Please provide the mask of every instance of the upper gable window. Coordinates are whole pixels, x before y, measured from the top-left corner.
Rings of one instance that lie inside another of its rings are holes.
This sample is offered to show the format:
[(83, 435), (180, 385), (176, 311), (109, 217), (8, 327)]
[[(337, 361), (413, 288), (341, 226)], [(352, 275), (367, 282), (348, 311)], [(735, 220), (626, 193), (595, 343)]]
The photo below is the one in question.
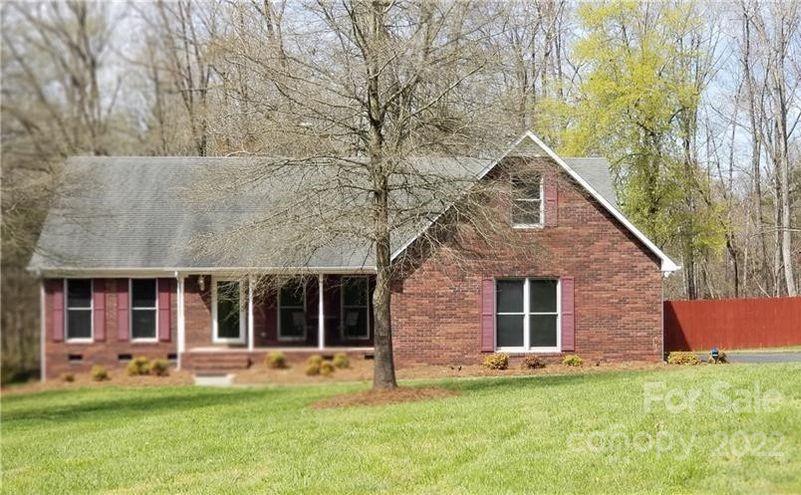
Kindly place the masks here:
[(541, 175), (532, 175), (524, 177), (518, 177), (516, 176), (512, 178), (512, 210), (511, 215), (513, 227), (538, 227), (542, 226), (544, 222), (543, 195), (543, 184)]

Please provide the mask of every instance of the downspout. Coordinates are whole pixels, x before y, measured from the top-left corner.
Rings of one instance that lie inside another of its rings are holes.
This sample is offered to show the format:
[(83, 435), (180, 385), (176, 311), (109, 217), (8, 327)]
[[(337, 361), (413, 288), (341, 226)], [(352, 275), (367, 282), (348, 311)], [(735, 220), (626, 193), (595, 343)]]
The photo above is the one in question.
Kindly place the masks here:
[(46, 382), (46, 355), (45, 348), (46, 340), (45, 336), (46, 332), (45, 328), (45, 317), (46, 313), (45, 308), (45, 297), (44, 280), (41, 276), (41, 272), (37, 270), (36, 275), (39, 280), (40, 286), (40, 382)]

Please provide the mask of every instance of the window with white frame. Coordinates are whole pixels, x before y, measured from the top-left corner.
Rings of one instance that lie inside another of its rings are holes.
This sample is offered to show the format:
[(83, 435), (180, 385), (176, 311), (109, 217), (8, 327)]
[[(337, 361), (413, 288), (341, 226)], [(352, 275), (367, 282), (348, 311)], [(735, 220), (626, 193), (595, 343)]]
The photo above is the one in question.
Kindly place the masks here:
[(238, 280), (219, 280), (215, 279), (212, 289), (213, 319), (213, 341), (217, 343), (243, 343), (247, 318), (245, 311), (245, 288)]
[(544, 210), (542, 178), (539, 174), (534, 174), (527, 176), (512, 176), (512, 209), (511, 214), (512, 220), (512, 224), (517, 227), (535, 227), (543, 225)]
[(131, 323), (130, 328), (132, 341), (155, 341), (157, 337), (157, 291), (155, 279), (130, 279), (131, 309), (130, 313)]
[(292, 279), (283, 284), (279, 291), (278, 298), (278, 336), (279, 340), (305, 340), (306, 336), (306, 286), (304, 280)]
[(92, 318), (92, 279), (66, 279), (66, 309), (67, 313), (66, 324), (66, 339), (69, 341), (91, 341), (93, 337)]
[(369, 339), (369, 283), (367, 277), (343, 277), (341, 291), (341, 315), (342, 321), (341, 326), (343, 339)]
[(496, 281), (496, 347), (500, 350), (546, 352), (559, 351), (561, 345), (560, 326), (559, 282), (555, 280), (526, 278), (528, 279), (500, 280)]

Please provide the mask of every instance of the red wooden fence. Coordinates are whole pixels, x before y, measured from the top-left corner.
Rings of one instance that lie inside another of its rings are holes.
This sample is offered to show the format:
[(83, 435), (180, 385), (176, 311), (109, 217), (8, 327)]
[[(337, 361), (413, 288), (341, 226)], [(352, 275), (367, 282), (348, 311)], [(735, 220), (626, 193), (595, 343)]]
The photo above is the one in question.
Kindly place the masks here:
[(724, 349), (735, 349), (797, 345), (801, 345), (801, 297), (679, 301), (664, 301), (665, 350), (707, 350), (713, 347)]

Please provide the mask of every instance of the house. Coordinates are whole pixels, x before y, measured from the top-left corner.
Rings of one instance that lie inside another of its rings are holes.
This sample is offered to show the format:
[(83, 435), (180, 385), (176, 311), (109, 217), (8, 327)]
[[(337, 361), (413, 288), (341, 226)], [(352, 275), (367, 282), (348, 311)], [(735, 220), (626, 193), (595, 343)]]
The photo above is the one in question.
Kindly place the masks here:
[[(47, 218), (29, 269), (41, 278), (43, 377), (56, 377), (65, 372), (85, 370), (96, 363), (114, 367), (138, 355), (174, 360), (180, 368), (209, 373), (242, 368), (261, 361), (268, 351), (280, 349), (291, 359), (338, 352), (370, 358), (373, 342), (370, 294), (375, 271), (366, 248), (328, 249), (292, 270), (298, 274), (273, 293), (256, 291), (248, 276), (278, 272), (280, 262), (255, 266), (243, 252), (241, 259), (224, 262), (191, 254), (188, 246), (195, 235), (227, 227), (251, 207), (251, 202), (201, 212), (188, 206), (175, 191), (192, 187), (193, 177), (202, 170), (235, 162), (237, 158), (139, 157), (81, 157), (68, 160), (65, 171), (83, 183), (82, 194), (72, 194), (67, 184)], [(662, 277), (679, 268), (619, 211), (606, 160), (598, 158), (561, 158), (532, 133), (526, 133), (498, 161), (471, 160), (462, 165), (471, 180), (481, 181), (494, 174), (508, 174), (513, 207), (493, 210), (502, 237), (493, 243), (476, 243), (469, 258), (456, 260), (451, 250), (434, 250), (415, 262), (392, 287), (393, 346), (397, 365), (477, 363), (486, 352), (504, 351), (516, 356), (534, 352), (553, 359), (570, 352), (592, 360), (662, 360)], [(420, 231), (396, 238), (394, 259), (412, 248)], [(523, 186), (513, 181), (515, 167), (523, 162), (538, 172)], [(531, 245), (531, 257), (510, 252), (505, 235)], [(269, 209), (269, 197), (259, 204)]]

